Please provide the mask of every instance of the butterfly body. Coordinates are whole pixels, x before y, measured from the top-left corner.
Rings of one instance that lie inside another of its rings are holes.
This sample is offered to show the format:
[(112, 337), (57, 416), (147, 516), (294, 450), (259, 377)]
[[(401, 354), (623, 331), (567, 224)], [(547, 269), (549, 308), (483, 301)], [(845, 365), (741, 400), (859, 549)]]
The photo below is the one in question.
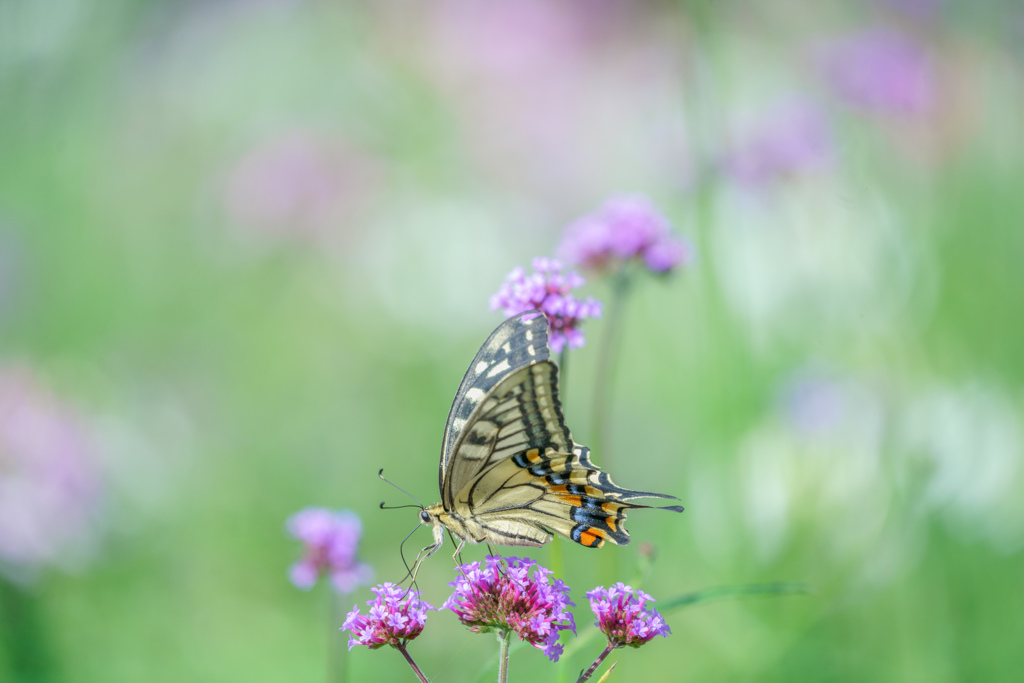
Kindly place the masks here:
[[(643, 497), (674, 498), (664, 494), (635, 491), (619, 487), (589, 459), (589, 448), (574, 443), (565, 422), (558, 396), (558, 367), (550, 361), (547, 343), (548, 326), (545, 315), (533, 310), (504, 321), (484, 343), (466, 374), (454, 400), (445, 429), (439, 475), (441, 502), (421, 510), (420, 521), (433, 527), (434, 544), (424, 549), (420, 562), (442, 545), (445, 529), (460, 540), (456, 554), (465, 542), (518, 546), (542, 546), (557, 533), (587, 547), (600, 547), (606, 541), (625, 546), (630, 540), (624, 526), (626, 510), (651, 507), (630, 502)], [(659, 508), (681, 512), (679, 505)]]

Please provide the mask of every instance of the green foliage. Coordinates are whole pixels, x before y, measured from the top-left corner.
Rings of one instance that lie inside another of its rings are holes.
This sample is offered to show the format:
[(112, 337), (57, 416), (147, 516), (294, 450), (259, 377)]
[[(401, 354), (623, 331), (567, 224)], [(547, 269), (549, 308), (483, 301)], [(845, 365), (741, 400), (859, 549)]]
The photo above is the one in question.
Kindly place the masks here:
[[(377, 510), (399, 496), (374, 477), (380, 468), (427, 503), (435, 501), (440, 438), (450, 400), (475, 349), (499, 320), (486, 301), (510, 268), (554, 249), (562, 226), (613, 192), (640, 190), (655, 197), (699, 248), (696, 264), (673, 279), (636, 283), (626, 312), (604, 450), (619, 483), (678, 494), (686, 513), (630, 515), (634, 545), (596, 551), (560, 544), (581, 631), (591, 622), (583, 592), (607, 580), (593, 553), (616, 553), (621, 581), (647, 570), (644, 541), (657, 550), (643, 589), (660, 599), (674, 633), (637, 651), (617, 651), (615, 680), (1006, 680), (1019, 669), (1023, 497), (1024, 286), (1020, 57), (998, 41), (997, 19), (979, 13), (965, 30), (936, 19), (922, 27), (955, 91), (925, 123), (864, 117), (835, 105), (839, 159), (826, 178), (797, 179), (752, 199), (713, 172), (712, 140), (685, 140), (686, 129), (722, 135), (732, 107), (757, 107), (764, 92), (816, 87), (794, 45), (872, 20), (824, 6), (790, 17), (790, 3), (767, 3), (764, 31), (718, 2), (631, 6), (545, 65), (475, 65), (427, 9), (381, 3), (357, 9), (342, 3), (153, 3), (122, 1), (65, 3), (67, 12), (22, 11), (23, 2), (0, 7), (0, 366), (25, 365), (79, 414), (95, 435), (105, 489), (101, 539), (91, 558), (70, 568), (46, 568), (3, 604), (29, 609), (51, 681), (323, 680), (339, 621), (323, 584), (307, 595), (289, 585), (286, 570), (299, 551), (282, 526), (290, 513), (309, 505), (353, 509), (364, 519), (363, 557), (385, 581), (402, 577), (398, 544), (416, 521), (414, 513)], [(323, 216), (296, 213), (255, 226), (231, 211), (226, 188), (248, 154), (297, 130), (327, 149), (334, 201)], [(450, 613), (441, 611), (409, 649), (431, 681), (467, 681), (493, 665), (493, 643), (463, 631)], [(834, 431), (804, 433), (786, 417), (786, 387), (806, 368), (819, 368), (847, 395)], [(566, 413), (575, 438), (587, 444), (602, 321), (591, 321), (588, 346), (573, 355)], [(812, 595), (722, 602), (673, 611), (671, 597), (721, 585), (810, 585)], [(392, 651), (343, 653), (350, 681), (410, 679), (406, 664)], [(419, 574), (425, 600), (440, 605), (454, 576), (446, 553), (438, 553)], [(511, 654), (510, 680), (553, 680), (555, 668), (525, 647)], [(567, 672), (585, 668), (599, 651), (597, 639), (568, 656)], [(0, 656), (0, 679), (9, 680), (21, 667), (6, 646)], [(713, 31), (695, 31), (689, 4)], [(3, 623), (5, 646), (24, 636)], [(589, 292), (607, 298), (608, 287), (594, 278)], [(429, 541), (421, 531), (407, 545), (415, 551)]]

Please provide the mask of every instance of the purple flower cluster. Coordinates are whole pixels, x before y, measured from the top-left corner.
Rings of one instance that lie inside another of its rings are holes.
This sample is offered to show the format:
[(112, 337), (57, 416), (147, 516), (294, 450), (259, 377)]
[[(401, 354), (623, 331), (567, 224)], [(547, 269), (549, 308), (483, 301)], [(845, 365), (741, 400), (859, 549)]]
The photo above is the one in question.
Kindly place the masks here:
[(600, 302), (590, 297), (585, 300), (576, 299), (570, 292), (585, 282), (580, 275), (573, 271), (563, 273), (563, 264), (556, 259), (536, 258), (532, 264), (535, 272), (528, 275), (523, 268), (518, 267), (511, 271), (499, 289), (490, 299), (490, 310), (501, 310), (507, 318), (529, 310), (539, 310), (545, 314), (550, 325), (549, 346), (552, 352), (560, 353), (567, 343), (570, 349), (584, 346), (585, 338), (578, 326), (583, 319), (600, 316), (602, 311)]
[(733, 148), (724, 162), (725, 170), (739, 183), (749, 186), (760, 186), (772, 181), (823, 166), (830, 160), (832, 149), (832, 140), (828, 122), (820, 108), (808, 101), (796, 100), (782, 106), (764, 116), (760, 125), (743, 136)]
[(656, 602), (650, 595), (619, 582), (610, 588), (598, 587), (586, 593), (593, 611), (599, 620), (595, 623), (606, 636), (611, 647), (639, 647), (658, 635), (665, 637), (671, 633), (670, 629), (658, 612), (648, 607), (647, 603)]
[(560, 580), (549, 581), (551, 571), (526, 558), (488, 556), (484, 563), (474, 562), (461, 565), (459, 578), (449, 584), (456, 589), (441, 608), (451, 610), (472, 632), (510, 631), (541, 650), (553, 661), (557, 661), (563, 650), (558, 641), (559, 632), (567, 628), (576, 634), (575, 622), (567, 607), (575, 604), (568, 599), (569, 588)]
[(351, 592), (357, 585), (369, 581), (372, 576), (372, 569), (356, 559), (357, 546), (361, 536), (361, 522), (356, 514), (348, 511), (335, 512), (321, 508), (308, 508), (297, 513), (288, 519), (287, 526), (292, 535), (304, 544), (305, 552), (303, 558), (293, 565), (290, 571), (291, 582), (298, 588), (309, 589), (315, 584), (321, 572), (329, 573), (334, 589), (343, 593)]
[(605, 272), (616, 271), (632, 260), (642, 261), (649, 270), (659, 273), (665, 273), (690, 260), (692, 251), (689, 245), (673, 234), (669, 222), (646, 197), (636, 195), (624, 195), (609, 199), (594, 213), (584, 216), (568, 226), (557, 253), (569, 263)]
[(833, 46), (825, 56), (823, 67), (824, 75), (835, 92), (852, 106), (874, 112), (907, 115), (919, 115), (931, 110), (935, 99), (935, 82), (931, 64), (925, 50), (908, 36), (888, 29), (868, 31), (848, 38)]
[(402, 646), (422, 633), (427, 617), (427, 611), (436, 609), (421, 599), (419, 591), (407, 590), (396, 584), (386, 582), (371, 589), (378, 598), (366, 602), (370, 608), (368, 615), (361, 615), (357, 606), (347, 616), (341, 629), (350, 631), (349, 650), (356, 645), (364, 645), (374, 650), (385, 645)]

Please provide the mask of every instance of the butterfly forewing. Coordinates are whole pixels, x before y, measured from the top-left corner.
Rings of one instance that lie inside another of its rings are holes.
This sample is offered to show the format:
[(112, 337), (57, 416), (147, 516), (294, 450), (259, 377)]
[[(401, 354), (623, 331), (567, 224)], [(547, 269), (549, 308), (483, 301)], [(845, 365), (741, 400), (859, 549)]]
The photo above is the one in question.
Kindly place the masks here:
[[(571, 436), (565, 424), (557, 394), (557, 367), (548, 360), (522, 367), (506, 375), (476, 407), (454, 445), (454, 455), (442, 477), (442, 498), (447, 508), (451, 510), (456, 498), (475, 478), (479, 483), (482, 472), (529, 449), (554, 449), (568, 452), (573, 446)], [(470, 488), (465, 495), (473, 496), (475, 492)]]
[(510, 318), (500, 325), (486, 340), (469, 367), (459, 387), (449, 413), (443, 438), (439, 477), (441, 488), (444, 492), (444, 482), (455, 451), (455, 446), (470, 420), (472, 413), (502, 380), (520, 368), (548, 359), (548, 324), (545, 316), (537, 311), (530, 311)]

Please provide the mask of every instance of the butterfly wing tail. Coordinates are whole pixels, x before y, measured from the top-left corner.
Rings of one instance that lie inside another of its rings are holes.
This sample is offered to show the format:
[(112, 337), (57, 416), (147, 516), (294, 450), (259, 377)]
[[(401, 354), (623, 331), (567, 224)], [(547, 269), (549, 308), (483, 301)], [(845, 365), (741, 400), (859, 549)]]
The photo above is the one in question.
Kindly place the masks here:
[(536, 516), (533, 521), (587, 547), (601, 547), (606, 540), (621, 546), (629, 544), (630, 536), (624, 525), (627, 511), (633, 509), (661, 509), (682, 513), (683, 506), (652, 506), (629, 502), (637, 498), (676, 498), (669, 495), (625, 489), (614, 484), (608, 474), (593, 465), (589, 458), (589, 449), (584, 446), (575, 446), (572, 454), (551, 452), (541, 453), (536, 448), (518, 455), (511, 460), (518, 466), (528, 470), (531, 475), (544, 481), (544, 495), (528, 506)]
[[(587, 471), (587, 478), (590, 485), (599, 487), (610, 497), (620, 500), (631, 500), (639, 498), (655, 498), (679, 500), (676, 496), (665, 494), (627, 489), (616, 485), (608, 474), (592, 463), (590, 459), (590, 450), (587, 446), (576, 445), (573, 450), (573, 462), (569, 464), (570, 469), (583, 469)], [(680, 512), (684, 509), (680, 506), (669, 506), (656, 509), (666, 509)], [(637, 505), (641, 508), (651, 508), (652, 506)]]

